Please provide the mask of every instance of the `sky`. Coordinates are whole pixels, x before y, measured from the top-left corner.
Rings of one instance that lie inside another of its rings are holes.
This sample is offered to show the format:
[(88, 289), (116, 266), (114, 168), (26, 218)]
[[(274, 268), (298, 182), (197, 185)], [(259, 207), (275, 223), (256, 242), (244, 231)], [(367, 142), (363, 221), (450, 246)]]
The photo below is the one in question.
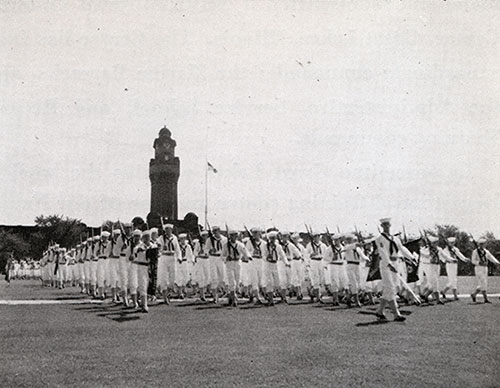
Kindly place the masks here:
[(500, 236), (500, 107), (500, 6), (498, 2), (435, 1), (431, 2), (383, 1), (331, 2), (275, 1), (80, 2), (2, 1), (0, 9), (0, 224), (33, 224), (36, 215), (63, 214), (96, 226), (106, 219), (128, 220), (137, 215), (146, 216), (150, 205), (149, 160), (154, 156), (153, 141), (164, 124), (172, 131), (181, 165), (179, 184), (179, 217), (193, 210), (203, 223), (206, 158), (219, 170), (209, 175), (209, 221), (213, 224), (276, 226), (283, 229), (302, 230), (305, 222), (317, 230), (357, 228), (375, 232), (379, 217), (392, 217), (396, 232), (404, 224), (410, 233), (437, 223), (454, 224), (477, 235), (489, 230)]

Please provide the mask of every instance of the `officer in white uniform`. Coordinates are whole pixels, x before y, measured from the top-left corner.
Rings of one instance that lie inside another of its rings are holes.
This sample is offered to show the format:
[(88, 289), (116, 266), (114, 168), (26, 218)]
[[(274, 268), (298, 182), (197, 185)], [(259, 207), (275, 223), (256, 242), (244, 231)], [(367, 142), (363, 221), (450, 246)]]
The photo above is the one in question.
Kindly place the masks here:
[(479, 292), (481, 292), (484, 298), (484, 303), (491, 303), (487, 297), (487, 290), (488, 268), (488, 261), (489, 261), (496, 265), (500, 265), (500, 263), (485, 247), (486, 240), (482, 238), (478, 240), (478, 246), (472, 253), (471, 261), (475, 268), (475, 274), (476, 280), (478, 284), (476, 288), (471, 295), (473, 302), (476, 302), (476, 297)]

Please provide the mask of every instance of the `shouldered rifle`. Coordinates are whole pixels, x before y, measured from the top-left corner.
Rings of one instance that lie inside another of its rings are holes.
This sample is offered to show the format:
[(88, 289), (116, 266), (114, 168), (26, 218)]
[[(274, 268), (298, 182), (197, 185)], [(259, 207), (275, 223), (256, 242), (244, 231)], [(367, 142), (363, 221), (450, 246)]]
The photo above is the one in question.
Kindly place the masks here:
[(257, 249), (256, 242), (253, 236), (246, 226), (245, 224), (244, 227), (244, 228), (246, 232), (249, 236), (249, 239), (254, 249)]

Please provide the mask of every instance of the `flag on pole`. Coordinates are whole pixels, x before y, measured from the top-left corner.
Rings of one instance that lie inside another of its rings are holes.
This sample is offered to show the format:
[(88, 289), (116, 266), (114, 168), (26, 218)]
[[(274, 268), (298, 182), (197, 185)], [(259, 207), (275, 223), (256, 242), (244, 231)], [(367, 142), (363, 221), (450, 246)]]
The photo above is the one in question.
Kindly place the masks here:
[(218, 172), (216, 168), (209, 162), (207, 160), (207, 164), (208, 170), (214, 173), (217, 173)]

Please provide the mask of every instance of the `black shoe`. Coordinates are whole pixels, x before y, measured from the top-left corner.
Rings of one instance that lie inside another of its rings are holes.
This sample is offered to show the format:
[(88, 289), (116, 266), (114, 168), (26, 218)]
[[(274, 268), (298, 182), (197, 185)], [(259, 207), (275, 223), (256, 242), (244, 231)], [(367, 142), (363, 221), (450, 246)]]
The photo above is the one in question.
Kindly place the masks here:
[(486, 304), (491, 304), (492, 302), (487, 299), (485, 299), (484, 302)]
[(298, 302), (299, 301), (303, 300), (303, 295), (298, 295), (297, 298)]
[(470, 296), (471, 296), (473, 302), (476, 303), (476, 295), (475, 297), (472, 293)]
[(406, 321), (406, 317), (399, 315), (395, 317), (394, 321), (398, 322), (402, 322)]
[(378, 320), (382, 322), (387, 322), (388, 320), (386, 316), (382, 313), (377, 313), (375, 314)]
[(438, 299), (437, 304), (442, 305), (446, 304), (441, 300), (439, 300)]

